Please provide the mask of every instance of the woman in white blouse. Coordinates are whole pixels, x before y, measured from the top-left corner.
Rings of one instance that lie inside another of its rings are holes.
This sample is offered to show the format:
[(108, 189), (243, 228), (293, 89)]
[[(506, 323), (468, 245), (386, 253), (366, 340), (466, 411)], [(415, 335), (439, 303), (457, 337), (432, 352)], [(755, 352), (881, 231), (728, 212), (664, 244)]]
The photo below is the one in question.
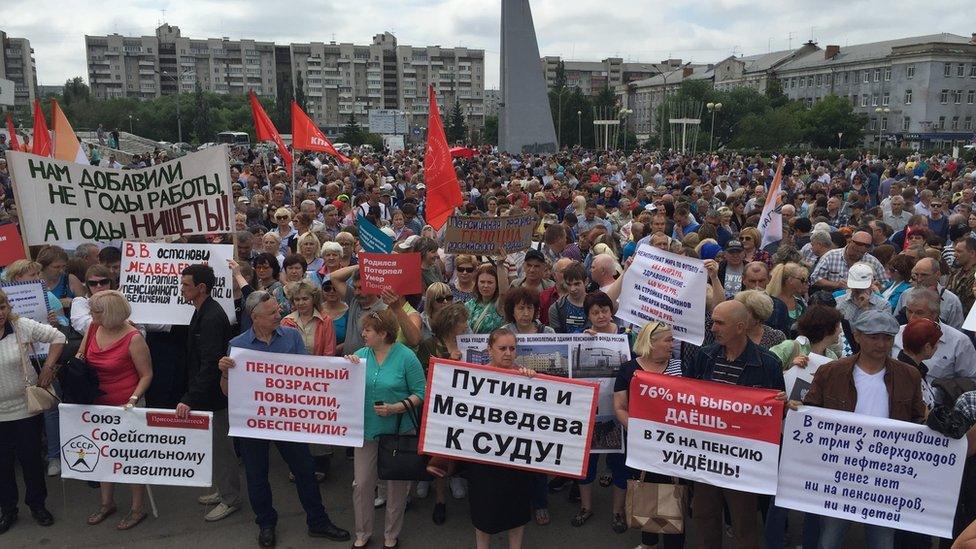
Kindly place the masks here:
[[(18, 497), (14, 463), (16, 458), (20, 464), (24, 479), (26, 504), (36, 522), (43, 526), (50, 526), (55, 519), (45, 507), (47, 493), (44, 472), (44, 462), (41, 441), (43, 426), (43, 416), (40, 412), (30, 413), (27, 408), (25, 382), (49, 388), (56, 373), (56, 365), (66, 340), (62, 333), (48, 324), (42, 324), (27, 318), (21, 318), (12, 311), (7, 295), (0, 290), (0, 463), (4, 464), (0, 474), (0, 535), (16, 522)], [(27, 357), (32, 343), (51, 343), (43, 368), (38, 376)]]

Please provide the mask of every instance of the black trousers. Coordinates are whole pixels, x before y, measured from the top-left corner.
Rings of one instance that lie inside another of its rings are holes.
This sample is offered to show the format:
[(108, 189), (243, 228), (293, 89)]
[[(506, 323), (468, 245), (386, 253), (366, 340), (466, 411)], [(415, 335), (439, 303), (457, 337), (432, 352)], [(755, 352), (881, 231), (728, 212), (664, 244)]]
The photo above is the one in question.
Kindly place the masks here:
[(19, 461), (24, 478), (25, 490), (25, 502), (28, 507), (44, 505), (47, 494), (41, 438), (43, 427), (43, 413), (31, 417), (13, 421), (0, 422), (0, 510), (6, 513), (16, 511), (19, 499), (15, 470), (15, 458)]

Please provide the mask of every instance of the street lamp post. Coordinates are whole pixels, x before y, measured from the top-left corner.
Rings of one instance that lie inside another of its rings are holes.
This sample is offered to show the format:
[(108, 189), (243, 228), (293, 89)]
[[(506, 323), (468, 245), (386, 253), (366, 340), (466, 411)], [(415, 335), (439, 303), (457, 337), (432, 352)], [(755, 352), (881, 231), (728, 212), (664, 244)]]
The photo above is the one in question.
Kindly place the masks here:
[(886, 107), (876, 107), (875, 111), (878, 115), (878, 157), (880, 158), (881, 154), (882, 138), (882, 117), (887, 118), (887, 114), (890, 113), (890, 108)]
[(706, 108), (711, 112), (711, 125), (710, 134), (709, 151), (712, 152), (713, 148), (714, 128), (716, 112), (722, 110), (722, 103), (714, 103), (710, 102), (706, 104)]
[(578, 145), (582, 147), (581, 132), (581, 117), (582, 111), (578, 109), (577, 113), (578, 119)]
[(626, 108), (620, 110), (619, 114), (621, 119), (621, 126), (623, 130), (623, 150), (626, 154), (627, 134), (627, 129), (626, 120), (628, 116), (634, 112), (633, 110)]
[(133, 117), (130, 113), (128, 116), (129, 124), (129, 133), (132, 134), (133, 132)]
[(560, 148), (562, 144), (561, 129), (561, 118), (562, 112), (561, 103), (563, 94), (570, 90), (568, 88), (564, 88), (556, 95), (558, 96), (557, 107), (557, 144)]
[(839, 132), (837, 133), (838, 139), (838, 148), (839, 150), (842, 146), (841, 141), (843, 134), (843, 132)]
[(176, 76), (170, 74), (166, 71), (158, 72), (162, 76), (168, 78), (175, 82), (177, 87), (176, 94), (176, 111), (178, 130), (178, 142), (183, 143), (182, 134), (182, 126), (180, 104), (180, 87), (182, 78), (186, 75), (195, 72), (191, 69), (187, 69), (181, 72)]

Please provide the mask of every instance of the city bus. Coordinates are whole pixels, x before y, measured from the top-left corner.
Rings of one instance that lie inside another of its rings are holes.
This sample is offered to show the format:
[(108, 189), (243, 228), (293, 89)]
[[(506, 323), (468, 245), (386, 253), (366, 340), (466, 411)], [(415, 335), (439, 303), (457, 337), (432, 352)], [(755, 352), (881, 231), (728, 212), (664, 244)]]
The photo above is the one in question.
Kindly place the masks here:
[(221, 132), (216, 135), (216, 143), (221, 144), (227, 144), (232, 148), (237, 147), (246, 148), (250, 148), (249, 135), (245, 132), (224, 131), (226, 132)]

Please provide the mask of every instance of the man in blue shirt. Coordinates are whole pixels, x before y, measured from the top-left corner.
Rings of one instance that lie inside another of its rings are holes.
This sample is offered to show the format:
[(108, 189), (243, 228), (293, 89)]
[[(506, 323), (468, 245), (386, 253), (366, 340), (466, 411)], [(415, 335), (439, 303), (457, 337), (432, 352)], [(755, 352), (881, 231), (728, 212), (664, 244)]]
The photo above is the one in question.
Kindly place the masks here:
[[(229, 346), (259, 351), (292, 354), (307, 354), (301, 334), (295, 329), (279, 325), (281, 318), (278, 302), (266, 291), (256, 291), (249, 295), (244, 306), (243, 315), (251, 317), (252, 327), (231, 340)], [(312, 537), (324, 537), (334, 541), (346, 541), (350, 539), (349, 532), (334, 525), (325, 511), (318, 485), (315, 480), (315, 466), (307, 444), (281, 441), (273, 441), (295, 477), (296, 490), (307, 517), (308, 534)], [(244, 466), (250, 503), (256, 515), (255, 521), (259, 527), (258, 543), (262, 547), (273, 547), (276, 543), (275, 529), (278, 516), (272, 504), (272, 494), (268, 476), (269, 465), (268, 452), (271, 441), (261, 439), (239, 438), (238, 443)], [(227, 394), (228, 370), (234, 367), (234, 360), (226, 356), (218, 361), (222, 375), (220, 385), (223, 392)]]

